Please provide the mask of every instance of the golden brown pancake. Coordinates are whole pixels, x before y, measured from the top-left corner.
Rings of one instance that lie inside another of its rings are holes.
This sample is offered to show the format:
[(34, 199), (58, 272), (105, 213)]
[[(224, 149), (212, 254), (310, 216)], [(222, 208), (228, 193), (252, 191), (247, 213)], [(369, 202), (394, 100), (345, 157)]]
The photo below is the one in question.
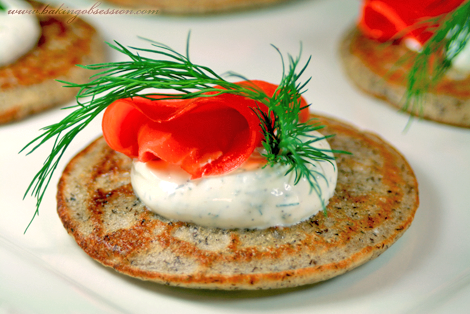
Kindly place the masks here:
[[(90, 64), (102, 62), (104, 58), (104, 44), (99, 35), (92, 26), (77, 17), (72, 23), (67, 23), (71, 16), (59, 15), (48, 15), (38, 14), (42, 33), (36, 47), (11, 65), (0, 67), (0, 123), (6, 123), (24, 118), (34, 113), (60, 105), (72, 100), (75, 96), (78, 90), (70, 88), (62, 88), (64, 84), (54, 81), (58, 79), (78, 83), (86, 83), (91, 73), (75, 65), (80, 64)], [(36, 2), (30, 3), (41, 11), (43, 4)]]
[[(346, 74), (358, 88), (369, 94), (385, 101), (396, 108), (402, 108), (405, 94), (407, 76), (416, 52), (412, 52), (402, 44), (382, 44), (366, 37), (355, 27), (344, 36), (340, 49), (340, 54)], [(410, 107), (406, 111), (416, 116), (442, 123), (466, 128), (470, 128), (470, 76), (453, 71), (449, 71), (442, 81), (426, 94), (422, 113), (417, 106), (414, 108)], [(401, 62), (406, 55), (408, 62)]]
[(209, 14), (223, 12), (227, 12), (243, 10), (256, 8), (294, 0), (136, 0), (105, 0), (116, 5), (120, 5), (131, 8), (146, 9), (156, 9), (165, 14), (178, 14), (182, 15), (197, 14)]
[(338, 171), (338, 182), (335, 193), (327, 207), (327, 217), (321, 212), (307, 220), (291, 227), (274, 227), (262, 230), (232, 229), (228, 230), (203, 227), (194, 224), (168, 220), (148, 210), (134, 194), (130, 181), (131, 159), (110, 149), (103, 138), (99, 138), (72, 159), (64, 171), (58, 186), (58, 213), (67, 231), (87, 254), (99, 262), (127, 275), (167, 285), (195, 288), (218, 289), (264, 289), (292, 287), (323, 281), (344, 273), (378, 256), (393, 244), (411, 224), (418, 206), (418, 184), (410, 166), (400, 153), (373, 133), (360, 131), (344, 123), (328, 118), (319, 118), (326, 126), (322, 134), (337, 134), (329, 141), (332, 149), (351, 151), (353, 155), (339, 154), (337, 158)]

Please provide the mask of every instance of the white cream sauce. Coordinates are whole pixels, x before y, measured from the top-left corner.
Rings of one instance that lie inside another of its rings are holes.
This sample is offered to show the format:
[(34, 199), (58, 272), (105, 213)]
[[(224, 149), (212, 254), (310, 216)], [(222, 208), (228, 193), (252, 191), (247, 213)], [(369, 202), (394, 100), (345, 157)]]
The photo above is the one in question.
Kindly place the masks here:
[(34, 10), (26, 1), (18, 0), (0, 0), (5, 8), (6, 6), (6, 11), (0, 11), (0, 66), (4, 66), (13, 63), (35, 47), (40, 37), (41, 31), (37, 17), (33, 14), (8, 14), (8, 10), (15, 10), (19, 9), (30, 10)]
[[(452, 61), (452, 68), (459, 71), (467, 73), (470, 72), (470, 41), (468, 41), (465, 46), (457, 55)], [(452, 49), (452, 47), (449, 48)]]
[[(192, 222), (203, 226), (225, 228), (244, 228), (261, 229), (273, 226), (289, 226), (300, 222), (310, 217), (323, 209), (321, 201), (306, 179), (302, 179), (298, 184), (294, 185), (294, 174), (284, 175), (289, 167), (285, 166), (265, 167), (259, 166), (251, 170), (249, 164), (244, 165), (234, 171), (222, 176), (212, 176), (194, 180), (189, 180), (189, 175), (177, 166), (167, 164), (161, 161), (156, 161), (145, 163), (134, 161), (131, 176), (132, 185), (135, 193), (148, 208), (166, 218), (187, 222)], [(330, 162), (313, 162), (314, 168), (325, 176), (316, 175), (321, 190), (321, 194), (325, 207), (334, 192), (337, 179), (336, 161)], [(326, 138), (311, 145), (321, 149), (331, 150)], [(320, 133), (315, 132), (315, 136), (323, 137)]]
[[(466, 73), (470, 72), (470, 41), (465, 46), (457, 55), (452, 61), (451, 69), (457, 71), (461, 72)], [(421, 43), (414, 39), (410, 38), (404, 38), (404, 42), (407, 48), (412, 51), (419, 52), (421, 51), (422, 47)], [(451, 46), (449, 50), (454, 49)]]

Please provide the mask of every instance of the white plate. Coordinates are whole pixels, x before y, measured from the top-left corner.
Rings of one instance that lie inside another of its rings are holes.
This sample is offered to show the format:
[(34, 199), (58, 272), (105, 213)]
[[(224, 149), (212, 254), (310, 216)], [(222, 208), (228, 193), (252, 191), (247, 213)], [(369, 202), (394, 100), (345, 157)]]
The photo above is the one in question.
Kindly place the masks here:
[[(100, 121), (93, 122), (69, 148), (45, 196), (40, 213), (27, 233), (22, 235), (35, 209), (35, 200), (29, 197), (22, 201), (24, 191), (46, 157), (49, 148), (40, 150), (29, 157), (17, 153), (27, 142), (39, 134), (37, 129), (60, 120), (67, 112), (53, 110), (21, 122), (0, 127), (0, 142), (2, 146), (0, 157), (0, 313), (252, 313), (342, 313), (463, 313), (470, 308), (470, 234), (468, 226), (470, 219), (470, 131), (425, 121), (414, 121), (409, 130), (404, 132), (408, 117), (385, 105), (358, 92), (345, 78), (340, 67), (337, 50), (341, 35), (355, 19), (360, 3), (350, 0), (313, 0), (293, 2), (270, 8), (239, 13), (197, 17), (144, 16), (140, 15), (83, 16), (95, 25), (108, 41), (117, 40), (123, 44), (148, 47), (137, 35), (163, 42), (184, 53), (187, 34), (191, 29), (191, 55), (194, 62), (207, 65), (220, 72), (232, 70), (251, 78), (277, 82), (282, 74), (279, 56), (270, 44), (276, 45), (282, 52), (297, 55), (302, 42), (304, 60), (313, 55), (304, 79), (313, 76), (306, 97), (313, 105), (313, 109), (350, 122), (362, 128), (375, 131), (401, 151), (415, 170), (420, 186), (421, 205), (411, 227), (400, 240), (380, 257), (346, 274), (319, 284), (290, 290), (257, 292), (221, 292), (178, 289), (144, 282), (121, 275), (100, 265), (87, 256), (66, 233), (55, 212), (56, 182), (67, 161), (100, 133)], [(89, 9), (94, 2), (66, 0), (65, 6), (80, 9)], [(110, 56), (113, 60), (122, 60), (123, 56), (111, 51)]]

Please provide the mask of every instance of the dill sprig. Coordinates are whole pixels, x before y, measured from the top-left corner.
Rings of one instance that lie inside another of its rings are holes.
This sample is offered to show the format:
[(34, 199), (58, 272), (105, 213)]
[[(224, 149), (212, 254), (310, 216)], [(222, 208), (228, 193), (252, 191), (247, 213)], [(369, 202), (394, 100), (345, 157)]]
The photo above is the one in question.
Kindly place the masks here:
[[(422, 22), (435, 32), (413, 59), (413, 63), (407, 77), (407, 85), (403, 110), (408, 110), (412, 112), (417, 112), (422, 116), (426, 93), (438, 84), (452, 65), (452, 62), (465, 47), (470, 38), (470, 1), (466, 1), (454, 11), (442, 17), (438, 17)], [(435, 27), (438, 22), (440, 27)]]
[[(301, 107), (300, 98), (304, 90), (310, 79), (303, 83), (298, 82), (300, 77), (308, 65), (310, 58), (302, 69), (297, 73), (296, 70), (300, 60), (300, 55), (295, 59), (289, 54), (289, 69), (286, 75), (284, 61), (279, 50), (278, 51), (281, 56), (283, 68), (283, 76), (276, 93), (272, 97), (267, 104), (269, 109), (268, 113), (258, 110), (257, 112), (265, 138), (262, 144), (266, 152), (262, 155), (267, 158), (268, 164), (272, 166), (278, 163), (289, 166), (287, 173), (294, 172), (296, 185), (303, 177), (307, 179), (310, 185), (322, 202), (325, 215), (326, 213), (326, 208), (321, 197), (321, 191), (319, 185), (318, 178), (326, 180), (323, 173), (312, 167), (312, 161), (330, 161), (335, 158), (327, 152), (342, 153), (347, 153), (347, 152), (335, 150), (322, 150), (312, 147), (311, 144), (322, 139), (332, 137), (333, 135), (319, 137), (309, 134), (313, 131), (319, 130), (325, 126), (318, 124), (313, 124), (311, 120), (305, 123), (299, 122), (299, 111), (306, 108)], [(275, 113), (272, 118), (271, 112)]]
[[(45, 143), (50, 141), (54, 142), (52, 150), (39, 171), (35, 176), (25, 192), (25, 198), (29, 193), (37, 199), (35, 212), (27, 228), (39, 213), (39, 208), (47, 188), (63, 154), (77, 134), (82, 130), (114, 100), (138, 96), (147, 98), (157, 95), (166, 99), (185, 99), (199, 97), (210, 97), (226, 93), (238, 95), (258, 101), (268, 106), (270, 113), (266, 115), (260, 110), (254, 110), (258, 114), (265, 138), (263, 145), (267, 152), (265, 155), (269, 164), (281, 163), (291, 165), (288, 172), (295, 171), (297, 183), (303, 177), (307, 178), (313, 190), (320, 196), (317, 178), (317, 171), (310, 166), (311, 160), (323, 160), (330, 161), (334, 159), (324, 151), (310, 147), (309, 144), (322, 138), (313, 137), (308, 142), (302, 142), (302, 138), (308, 137), (309, 132), (321, 128), (321, 126), (307, 123), (299, 123), (298, 114), (300, 110), (300, 96), (305, 85), (298, 82), (308, 63), (297, 73), (300, 55), (295, 59), (289, 55), (289, 70), (285, 74), (282, 54), (283, 69), (282, 80), (274, 95), (270, 98), (254, 84), (238, 85), (226, 80), (209, 68), (191, 62), (189, 56), (189, 35), (185, 56), (165, 45), (145, 38), (152, 45), (153, 49), (130, 47), (130, 50), (117, 42), (113, 44), (107, 43), (111, 48), (129, 57), (129, 61), (105, 63), (90, 65), (79, 65), (83, 68), (100, 72), (92, 76), (90, 82), (82, 84), (61, 81), (66, 87), (79, 88), (76, 105), (63, 109), (75, 109), (61, 121), (43, 128), (43, 133), (26, 145), (21, 151), (29, 150), (28, 155)], [(229, 71), (228, 76), (246, 79), (240, 75)], [(143, 57), (140, 53), (150, 53), (157, 58)]]

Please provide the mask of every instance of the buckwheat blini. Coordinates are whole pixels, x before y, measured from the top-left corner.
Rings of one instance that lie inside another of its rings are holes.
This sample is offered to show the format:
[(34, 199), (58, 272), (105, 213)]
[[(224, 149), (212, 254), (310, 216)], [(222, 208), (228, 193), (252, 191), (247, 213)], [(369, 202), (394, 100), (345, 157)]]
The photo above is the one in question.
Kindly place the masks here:
[[(23, 56), (14, 62), (0, 67), (0, 123), (6, 123), (22, 119), (32, 114), (57, 106), (62, 105), (74, 99), (78, 89), (74, 88), (63, 88), (62, 84), (55, 80), (73, 81), (79, 83), (83, 83), (87, 81), (90, 75), (88, 71), (75, 65), (97, 63), (104, 61), (104, 45), (97, 31), (89, 24), (78, 18), (69, 24), (70, 16), (58, 15), (48, 15), (38, 14), (37, 18), (39, 22), (41, 33), (39, 40), (35, 46)], [(31, 3), (35, 9), (42, 10), (43, 4), (31, 1)]]
[(192, 288), (217, 289), (267, 289), (293, 287), (326, 280), (351, 270), (377, 257), (394, 243), (410, 226), (418, 206), (418, 185), (412, 170), (406, 161), (394, 148), (372, 133), (360, 131), (344, 123), (328, 118), (321, 118), (321, 122), (327, 125), (326, 134), (333, 133), (337, 135), (329, 140), (333, 149), (348, 150), (352, 155), (337, 155), (338, 179), (335, 194), (328, 204), (326, 216), (321, 212), (307, 220), (290, 227), (274, 227), (262, 230), (208, 228), (189, 223), (168, 220), (148, 210), (134, 194), (130, 181), (131, 159), (110, 149), (102, 138), (98, 139), (73, 159), (65, 170), (60, 181), (57, 198), (59, 215), (67, 231), (87, 254), (104, 265), (131, 276), (168, 285)]
[(142, 9), (159, 10), (159, 13), (168, 14), (188, 15), (199, 14), (211, 14), (224, 12), (224, 13), (242, 10), (254, 9), (294, 0), (213, 0), (140, 0), (136, 1), (126, 0), (105, 0), (108, 2), (118, 5), (122, 5), (131, 8)]
[[(467, 60), (470, 53), (470, 46), (464, 41), (468, 27), (465, 20), (469, 13), (470, 3), (459, 0), (441, 2), (432, 0), (405, 2), (382, 0), (366, 0), (363, 6), (359, 23), (346, 33), (340, 46), (340, 54), (346, 74), (359, 89), (413, 115), (438, 122), (466, 128), (470, 127), (470, 65)], [(431, 25), (422, 22), (432, 18)]]

